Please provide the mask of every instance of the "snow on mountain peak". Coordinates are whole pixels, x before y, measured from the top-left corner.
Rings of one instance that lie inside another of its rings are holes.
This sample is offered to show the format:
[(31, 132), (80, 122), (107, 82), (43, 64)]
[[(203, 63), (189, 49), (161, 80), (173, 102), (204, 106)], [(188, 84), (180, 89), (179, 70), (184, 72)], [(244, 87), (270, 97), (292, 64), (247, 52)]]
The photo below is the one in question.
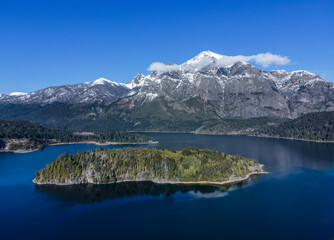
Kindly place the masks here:
[(239, 55), (233, 56), (221, 55), (208, 50), (207, 51), (203, 51), (196, 56), (187, 61), (180, 65), (174, 64), (166, 64), (159, 62), (155, 62), (151, 64), (148, 70), (152, 72), (155, 71), (159, 75), (166, 72), (181, 71), (187, 71), (185, 72), (194, 71), (202, 71), (202, 69), (207, 68), (207, 70), (215, 70), (218, 68), (231, 68), (234, 64), (238, 63), (238, 66), (242, 65), (251, 64), (248, 62), (253, 62), (264, 67), (268, 67), (272, 64), (281, 65), (285, 65), (291, 62), (289, 58), (278, 55), (271, 54), (270, 52), (262, 53), (255, 55)]
[(181, 65), (183, 68), (187, 70), (188, 69), (200, 70), (205, 67), (212, 64), (216, 64), (218, 60), (222, 58), (223, 56), (212, 52), (210, 51), (204, 51), (187, 61)]
[(309, 75), (315, 77), (319, 76), (318, 75), (314, 73), (304, 70), (299, 70), (295, 71), (292, 71), (291, 74), (305, 75)]
[(279, 74), (288, 74), (288, 72), (287, 71), (282, 69), (277, 69), (279, 70), (273, 70), (272, 73)]
[(219, 59), (223, 57), (223, 55), (218, 54), (208, 50), (206, 51), (202, 51), (201, 53), (194, 57), (195, 58), (210, 57), (210, 58)]
[(230, 56), (222, 55), (209, 51), (204, 51), (199, 54), (181, 65), (185, 70), (193, 69), (196, 71), (198, 71), (204, 68), (209, 66), (214, 68), (227, 67), (231, 67), (235, 64), (237, 63), (245, 65), (250, 63), (247, 63), (247, 57), (241, 55), (237, 56)]
[(141, 80), (146, 77), (145, 76), (143, 73), (138, 73), (131, 81), (127, 83), (127, 85), (132, 86), (140, 84)]
[(141, 78), (145, 76), (144, 74), (140, 72), (141, 73), (139, 73), (134, 77), (137, 78)]
[(106, 83), (113, 83), (113, 82), (107, 79), (103, 78), (100, 78), (96, 80), (93, 82), (92, 81), (92, 86), (97, 85), (102, 85)]
[(27, 94), (28, 93), (18, 92), (13, 92), (8, 95), (10, 96), (22, 96)]

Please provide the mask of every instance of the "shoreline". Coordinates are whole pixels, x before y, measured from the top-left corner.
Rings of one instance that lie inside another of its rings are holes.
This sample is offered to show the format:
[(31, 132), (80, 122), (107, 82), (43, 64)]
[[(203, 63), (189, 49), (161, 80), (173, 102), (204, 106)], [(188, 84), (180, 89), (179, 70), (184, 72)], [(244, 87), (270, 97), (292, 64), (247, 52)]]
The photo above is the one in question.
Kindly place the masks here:
[(259, 175), (268, 174), (270, 173), (266, 171), (262, 171), (260, 172), (255, 172), (246, 174), (245, 177), (238, 179), (232, 180), (228, 180), (220, 182), (208, 181), (202, 181), (194, 182), (196, 181), (188, 182), (170, 182), (170, 184), (191, 184), (208, 185), (225, 185), (232, 184), (244, 181), (248, 179), (252, 176), (255, 175)]
[(253, 135), (245, 133), (237, 133), (239, 134), (231, 133), (201, 133), (190, 131), (192, 132), (182, 132), (162, 131), (132, 131), (135, 133), (158, 133), (177, 134), (188, 134), (201, 135), (220, 136), (238, 136), (257, 137), (268, 138), (277, 139), (281, 139), (292, 140), (309, 142), (320, 143), (334, 143), (334, 140), (314, 140), (308, 139), (292, 138), (275, 136), (263, 135)]
[(21, 154), (34, 152), (42, 150), (43, 149), (33, 149), (29, 150), (0, 150), (0, 153), (16, 153)]
[(82, 142), (77, 142), (59, 143), (49, 144), (44, 147), (51, 146), (65, 145), (82, 144), (93, 144), (99, 146), (116, 145), (143, 145), (156, 144), (160, 143), (157, 141), (141, 142), (143, 143), (137, 142), (107, 142), (103, 143), (94, 141), (80, 141)]
[[(232, 184), (244, 181), (248, 179), (252, 176), (255, 175), (259, 175), (268, 174), (270, 173), (266, 171), (262, 171), (260, 172), (256, 172), (248, 173), (243, 177), (239, 179), (231, 180), (227, 180), (219, 182), (213, 181), (183, 181), (179, 182), (175, 181), (165, 181), (145, 180), (125, 180), (117, 181), (114, 183), (134, 182), (145, 182), (149, 181), (158, 184), (169, 184), (192, 185), (225, 185)], [(56, 184), (57, 185), (77, 185), (75, 184)], [(100, 183), (89, 183), (92, 184), (100, 185)], [(44, 184), (34, 183), (38, 185), (42, 185)], [(50, 184), (50, 185), (54, 185), (54, 184)]]
[[(221, 136), (242, 136), (262, 138), (277, 139), (292, 140), (297, 141), (317, 143), (334, 143), (334, 140), (315, 140), (295, 138), (282, 137), (276, 136), (257, 135), (241, 134), (243, 133), (235, 134), (228, 133), (224, 134), (203, 133), (189, 132), (177, 132), (157, 131), (132, 131), (135, 133), (154, 133), (181, 134), (191, 134), (198, 135)], [(44, 147), (53, 146), (65, 145), (80, 144), (93, 144), (98, 146), (117, 145), (142, 145), (157, 144), (160, 142), (156, 141), (152, 141), (140, 143), (136, 142), (135, 143), (131, 142), (107, 142), (103, 143), (94, 141), (84, 141), (80, 142), (75, 142), (57, 143), (49, 144), (42, 147), (43, 148), (24, 150), (0, 150), (0, 153), (17, 153), (21, 154), (34, 152), (42, 150)]]
[[(228, 180), (218, 182), (216, 181), (166, 181), (146, 180), (123, 180), (105, 184), (106, 185), (110, 184), (114, 184), (128, 182), (152, 182), (158, 184), (167, 184), (194, 185), (214, 185), (218, 186), (239, 183), (237, 182), (242, 182), (248, 179), (252, 176), (254, 175), (258, 175), (269, 174), (269, 172), (263, 170), (259, 172), (254, 172), (248, 173), (243, 177), (238, 179)], [(32, 182), (36, 185), (51, 185), (62, 186), (79, 185), (84, 184), (103, 185), (100, 183), (88, 183), (90, 182), (84, 183), (39, 183), (34, 180), (33, 178)], [(264, 165), (260, 163), (261, 169), (263, 169)]]
[[(132, 131), (135, 133), (154, 133), (181, 134), (191, 134), (198, 135), (221, 136), (242, 136), (262, 138), (277, 139), (292, 140), (297, 141), (317, 143), (334, 143), (334, 140), (314, 140), (308, 139), (292, 138), (275, 136), (261, 135), (252, 135), (240, 133), (238, 134), (233, 134), (229, 133), (223, 134), (203, 133), (191, 132), (185, 132), (151, 131)], [(44, 147), (53, 146), (65, 145), (80, 144), (93, 144), (98, 146), (117, 145), (142, 145), (157, 144), (160, 142), (156, 141), (152, 141), (140, 143), (134, 142), (136, 143), (130, 142), (107, 142), (103, 143), (94, 141), (83, 141), (81, 142), (75, 142), (59, 143), (55, 143), (46, 145), (41, 148), (37, 149), (21, 150), (0, 150), (0, 153), (17, 153), (21, 154), (34, 152), (42, 150)]]
[(280, 139), (291, 140), (307, 142), (320, 143), (334, 143), (334, 139), (333, 141), (331, 140), (312, 140), (308, 139), (292, 138), (284, 137), (274, 136), (258, 135), (247, 135), (245, 136), (254, 137), (265, 138)]
[(156, 141), (152, 141), (140, 143), (136, 142), (108, 142), (102, 143), (94, 141), (83, 141), (81, 142), (75, 142), (59, 143), (55, 143), (46, 145), (41, 148), (36, 149), (20, 150), (0, 150), (0, 153), (17, 153), (21, 154), (34, 152), (42, 150), (44, 147), (53, 146), (67, 145), (80, 144), (93, 144), (98, 146), (117, 145), (142, 145), (157, 144), (160, 142)]
[(232, 133), (220, 134), (200, 133), (198, 133), (190, 132), (193, 134), (203, 135), (218, 136), (240, 136), (255, 137), (264, 138), (279, 139), (292, 140), (308, 142), (321, 143), (334, 143), (334, 140), (314, 140), (308, 139), (292, 138), (275, 136), (263, 135), (253, 135), (245, 133), (240, 133), (236, 134)]

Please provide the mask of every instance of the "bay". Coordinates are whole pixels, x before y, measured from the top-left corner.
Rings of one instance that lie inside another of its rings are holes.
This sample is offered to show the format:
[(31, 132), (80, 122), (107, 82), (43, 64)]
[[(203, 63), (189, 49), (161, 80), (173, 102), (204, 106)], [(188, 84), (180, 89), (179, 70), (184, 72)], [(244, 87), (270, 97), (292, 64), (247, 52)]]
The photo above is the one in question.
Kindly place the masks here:
[[(255, 176), (244, 182), (230, 186), (216, 187), (212, 186), (156, 184), (150, 182), (113, 184), (109, 185), (49, 186), (38, 187), (31, 182), (36, 171), (45, 166), (63, 152), (71, 153), (96, 148), (96, 145), (78, 144), (45, 147), (42, 151), (23, 154), (0, 153), (0, 229), (1, 239), (89, 239), (93, 238), (122, 239), (169, 239), (173, 238), (212, 239), (328, 239), (334, 238), (334, 144), (241, 136), (224, 136), (158, 133), (144, 133), (160, 143), (149, 147), (181, 149), (187, 147), (195, 147), (219, 150), (231, 154), (236, 154), (255, 159), (264, 164), (270, 174)], [(103, 148), (127, 147), (118, 145)]]

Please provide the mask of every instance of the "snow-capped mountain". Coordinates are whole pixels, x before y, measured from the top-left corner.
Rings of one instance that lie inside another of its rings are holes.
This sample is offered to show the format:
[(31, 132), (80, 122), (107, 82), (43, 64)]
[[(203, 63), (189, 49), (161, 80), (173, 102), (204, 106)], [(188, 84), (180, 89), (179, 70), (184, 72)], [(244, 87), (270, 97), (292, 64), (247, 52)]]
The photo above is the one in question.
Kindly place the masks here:
[(190, 99), (197, 97), (207, 104), (214, 108), (218, 116), (223, 117), (229, 116), (250, 118), (255, 117), (285, 117), (294, 118), (304, 113), (318, 111), (329, 111), (334, 110), (334, 85), (322, 79), (316, 74), (306, 71), (301, 71), (287, 72), (283, 70), (277, 70), (269, 72), (263, 71), (248, 63), (239, 61), (234, 63), (229, 61), (226, 57), (209, 51), (205, 51), (191, 59), (180, 65), (178, 71), (169, 71), (162, 73), (152, 72), (149, 76), (137, 75), (130, 85), (138, 88), (138, 94), (131, 98), (127, 98), (120, 102), (125, 102), (135, 101), (141, 104), (151, 101), (156, 98), (161, 97), (168, 102), (173, 108), (188, 111), (194, 111), (189, 109), (186, 102)]
[[(81, 103), (91, 103), (98, 101), (108, 105), (112, 104), (117, 108), (121, 107), (130, 111), (136, 107), (141, 107), (156, 100), (163, 101), (172, 109), (189, 113), (198, 111), (199, 105), (203, 105), (204, 109), (210, 108), (219, 117), (241, 117), (245, 118), (262, 117), (284, 117), (293, 118), (305, 113), (317, 111), (334, 111), (334, 87), (332, 83), (323, 80), (316, 74), (306, 71), (287, 72), (283, 70), (277, 70), (269, 72), (263, 71), (248, 63), (240, 61), (236, 62), (228, 57), (208, 51), (205, 51), (180, 65), (169, 65), (146, 76), (141, 73), (137, 74), (133, 80), (126, 84), (114, 82), (101, 78), (94, 81), (81, 84), (52, 87), (26, 94), (0, 94), (0, 103), (25, 104), (39, 104), (43, 105), (57, 102), (74, 104)], [(197, 104), (188, 104), (196, 99)]]
[(92, 82), (87, 82), (82, 84), (70, 85), (51, 87), (33, 92), (29, 93), (21, 94), (15, 93), (8, 94), (3, 94), (0, 98), (0, 102), (4, 103), (27, 104), (48, 104), (57, 102), (64, 103), (69, 103), (73, 104), (78, 103), (84, 103), (82, 102), (91, 103), (97, 101), (102, 101), (106, 103), (111, 103), (122, 97), (126, 96), (130, 89), (124, 84), (111, 81), (104, 78), (100, 78)]

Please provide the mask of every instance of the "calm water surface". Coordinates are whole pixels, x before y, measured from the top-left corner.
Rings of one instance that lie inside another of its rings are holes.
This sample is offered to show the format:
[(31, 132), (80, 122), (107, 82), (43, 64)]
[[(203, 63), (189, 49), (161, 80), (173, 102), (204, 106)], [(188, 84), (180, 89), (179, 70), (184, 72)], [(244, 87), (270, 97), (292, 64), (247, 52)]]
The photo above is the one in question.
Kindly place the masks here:
[[(96, 145), (67, 145), (47, 147), (41, 151), (24, 154), (0, 153), (0, 239), (172, 239), (190, 238), (195, 239), (334, 239), (334, 144), (317, 143), (238, 136), (216, 136), (185, 134), (163, 134), (149, 133), (148, 135), (159, 141), (158, 147), (181, 149), (189, 146), (219, 150), (228, 153), (241, 155), (258, 160), (265, 165), (270, 174), (253, 177), (247, 181), (236, 185), (220, 187), (206, 186), (182, 186), (166, 184), (162, 185), (150, 183), (129, 183), (94, 186), (95, 185), (35, 187), (32, 181), (35, 171), (45, 166), (63, 152), (71, 153), (96, 148)], [(121, 146), (109, 146), (106, 148), (123, 147)]]

